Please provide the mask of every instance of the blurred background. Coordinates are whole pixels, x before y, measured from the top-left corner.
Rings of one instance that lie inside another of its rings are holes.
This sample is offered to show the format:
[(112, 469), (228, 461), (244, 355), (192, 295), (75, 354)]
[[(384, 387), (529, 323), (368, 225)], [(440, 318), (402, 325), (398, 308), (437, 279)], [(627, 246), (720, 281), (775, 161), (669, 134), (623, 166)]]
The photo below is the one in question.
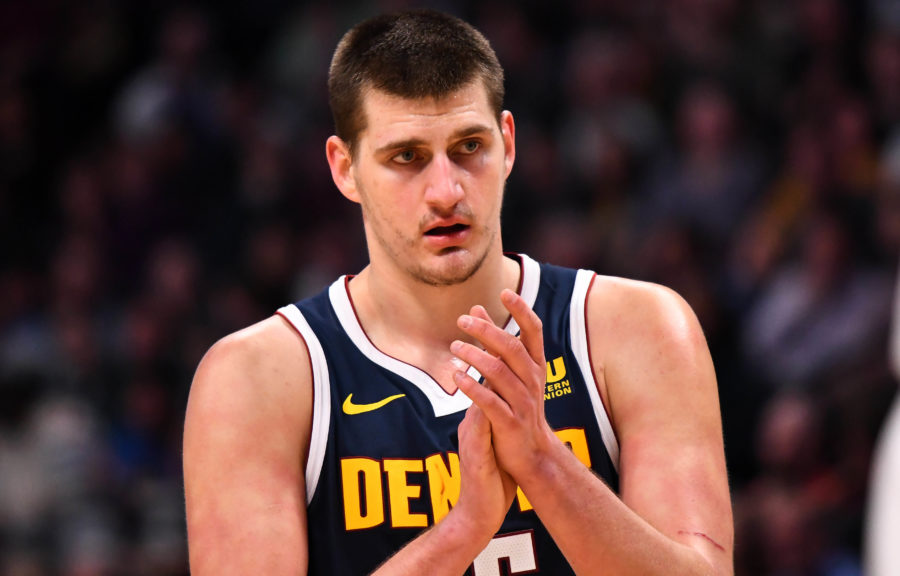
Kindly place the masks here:
[[(666, 284), (682, 294), (698, 314), (712, 349), (718, 375), (737, 531), (736, 567), (738, 575), (859, 575), (873, 446), (897, 387), (886, 352), (900, 236), (900, 7), (896, 0), (571, 0), (555, 1), (450, 0), (428, 4), (471, 20), (491, 40), (507, 73), (507, 105), (517, 119), (518, 157), (505, 197), (505, 248), (543, 260)], [(406, 2), (153, 2), (6, 0), (0, 3), (0, 575), (175, 575), (187, 573), (180, 445), (185, 404), (194, 368), (212, 342), (364, 266), (366, 257), (359, 210), (336, 192), (327, 169), (323, 143), (332, 130), (325, 80), (331, 52), (345, 29), (375, 12), (405, 7)]]

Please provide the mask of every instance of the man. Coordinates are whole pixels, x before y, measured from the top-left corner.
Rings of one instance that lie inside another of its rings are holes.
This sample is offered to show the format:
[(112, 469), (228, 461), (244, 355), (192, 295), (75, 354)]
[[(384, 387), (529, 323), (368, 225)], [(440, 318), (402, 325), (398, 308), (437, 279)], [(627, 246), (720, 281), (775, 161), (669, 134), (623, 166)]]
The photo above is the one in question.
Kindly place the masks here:
[(487, 41), (468, 24), (438, 13), (417, 11), (374, 18), (355, 27), (340, 41), (332, 62), (329, 86), (337, 133), (325, 145), (334, 182), (345, 197), (360, 204), (371, 262), (358, 275), (340, 278), (325, 292), (216, 343), (200, 364), (192, 387), (185, 428), (184, 456), (190, 556), (193, 574), (475, 574), (730, 574), (733, 532), (713, 365), (695, 316), (679, 297), (661, 287), (538, 264), (524, 255), (504, 255), (499, 231), (503, 187), (516, 158), (513, 115), (502, 110), (503, 72)]

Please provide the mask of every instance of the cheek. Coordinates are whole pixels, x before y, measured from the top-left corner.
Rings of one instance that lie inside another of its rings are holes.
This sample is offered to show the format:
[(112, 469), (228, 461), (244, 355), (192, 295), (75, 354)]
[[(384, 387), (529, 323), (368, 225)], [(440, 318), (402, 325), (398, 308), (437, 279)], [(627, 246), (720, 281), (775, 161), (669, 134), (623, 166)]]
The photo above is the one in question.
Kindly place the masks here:
[(464, 177), (474, 179), (493, 180), (495, 169), (497, 159), (490, 153), (481, 152), (467, 157), (460, 164), (463, 169)]
[(364, 195), (361, 204), (364, 221), (371, 227), (375, 229), (382, 238), (396, 237), (401, 238), (407, 235), (406, 231), (416, 225), (416, 219), (412, 216), (413, 212), (405, 210), (403, 206), (393, 199), (374, 199), (370, 196)]

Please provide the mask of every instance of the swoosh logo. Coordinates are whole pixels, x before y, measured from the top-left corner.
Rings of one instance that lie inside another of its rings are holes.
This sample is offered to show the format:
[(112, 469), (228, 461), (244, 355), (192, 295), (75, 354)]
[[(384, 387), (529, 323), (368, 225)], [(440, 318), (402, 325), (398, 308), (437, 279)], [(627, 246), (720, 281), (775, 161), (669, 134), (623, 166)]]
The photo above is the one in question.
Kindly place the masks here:
[(359, 414), (376, 410), (395, 400), (405, 396), (405, 394), (398, 394), (387, 397), (379, 401), (373, 403), (359, 404), (352, 403), (352, 393), (347, 396), (343, 404), (342, 408), (345, 414), (352, 415)]

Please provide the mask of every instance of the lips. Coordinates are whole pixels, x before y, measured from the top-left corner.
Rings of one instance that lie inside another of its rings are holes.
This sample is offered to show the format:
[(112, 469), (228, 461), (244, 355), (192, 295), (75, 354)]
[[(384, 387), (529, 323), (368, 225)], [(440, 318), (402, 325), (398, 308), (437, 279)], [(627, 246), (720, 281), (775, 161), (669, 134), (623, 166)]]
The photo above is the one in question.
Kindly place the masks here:
[(448, 250), (456, 250), (469, 241), (472, 230), (471, 225), (455, 219), (446, 219), (435, 222), (423, 232), (423, 238), (430, 247), (443, 253)]
[(461, 223), (456, 223), (444, 226), (436, 226), (426, 231), (424, 235), (431, 236), (451, 236), (459, 233), (469, 228), (469, 226)]

